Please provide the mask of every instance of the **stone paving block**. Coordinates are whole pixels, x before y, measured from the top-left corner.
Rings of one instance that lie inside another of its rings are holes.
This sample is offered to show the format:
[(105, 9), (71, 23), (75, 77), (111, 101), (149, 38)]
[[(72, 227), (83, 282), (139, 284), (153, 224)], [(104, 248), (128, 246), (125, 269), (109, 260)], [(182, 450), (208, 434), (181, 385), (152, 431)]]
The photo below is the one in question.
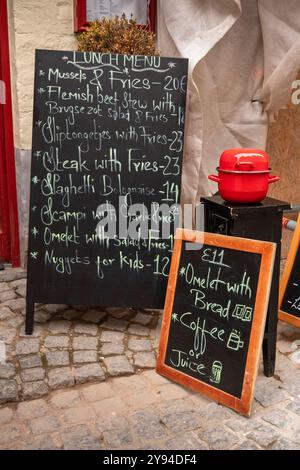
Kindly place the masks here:
[(199, 410), (197, 408), (190, 399), (186, 397), (180, 399), (168, 401), (162, 401), (158, 403), (157, 409), (160, 410), (160, 416), (168, 415), (169, 414), (181, 412), (182, 413), (184, 412), (189, 413), (192, 411), (194, 411), (198, 413)]
[(211, 450), (228, 450), (238, 444), (239, 440), (238, 436), (227, 430), (223, 426), (217, 425), (219, 426), (207, 428), (206, 425), (201, 432), (197, 433), (197, 434), (201, 441), (206, 442)]
[(25, 331), (25, 324), (20, 328), (19, 333), (19, 337), (24, 338), (39, 338), (42, 334), (44, 331), (41, 325), (35, 325), (34, 328), (33, 332), (31, 335), (27, 335)]
[(71, 322), (66, 320), (54, 320), (50, 322), (49, 322), (47, 326), (48, 330), (52, 333), (50, 334), (68, 334), (69, 331), (71, 327)]
[(139, 368), (146, 369), (146, 368), (151, 369), (155, 367), (156, 365), (156, 360), (155, 353), (153, 352), (139, 352), (134, 355), (134, 365)]
[(109, 448), (119, 449), (120, 447), (127, 446), (133, 443), (133, 438), (127, 421), (124, 417), (120, 416), (108, 416), (98, 421), (98, 428), (103, 436), (106, 446), (111, 447)]
[(189, 431), (197, 429), (201, 427), (201, 421), (199, 417), (195, 411), (179, 411), (175, 412), (166, 414), (161, 417), (161, 422), (171, 431), (176, 433), (182, 431)]
[(83, 383), (94, 380), (98, 380), (100, 381), (105, 380), (105, 375), (103, 370), (99, 364), (90, 364), (88, 365), (83, 366), (75, 368), (75, 377), (76, 383)]
[(109, 307), (105, 309), (108, 314), (116, 318), (122, 319), (123, 318), (131, 316), (132, 312), (132, 310), (130, 309), (114, 307)]
[(101, 449), (100, 438), (95, 437), (87, 426), (83, 425), (71, 427), (69, 428), (65, 428), (63, 432), (61, 432), (61, 437), (63, 441), (63, 448), (66, 450), (97, 450)]
[(90, 310), (92, 311), (89, 311), (82, 316), (82, 319), (88, 322), (96, 323), (97, 324), (101, 322), (106, 316), (107, 315), (106, 312), (99, 312), (95, 310)]
[(279, 438), (271, 447), (271, 450), (300, 450), (300, 442), (299, 444), (289, 439), (282, 437), (283, 438)]
[(22, 339), (17, 341), (16, 346), (16, 354), (19, 355), (25, 355), (29, 354), (38, 353), (39, 351), (40, 342), (39, 339), (31, 338), (27, 338), (29, 339)]
[(295, 427), (297, 427), (296, 424), (297, 426), (296, 420), (299, 421), (299, 426), (298, 426), (300, 429), (300, 420), (297, 420), (297, 418), (292, 415), (285, 410), (279, 409), (273, 409), (267, 413), (262, 416), (262, 419), (267, 422), (279, 428), (280, 429), (286, 429), (290, 430)]
[(53, 432), (59, 428), (60, 424), (58, 420), (55, 416), (51, 414), (47, 414), (46, 416), (38, 417), (30, 420), (29, 422), (29, 426), (33, 434), (38, 434), (49, 433)]
[(281, 387), (280, 382), (272, 378), (259, 377), (260, 380), (257, 380), (257, 382), (254, 396), (257, 401), (264, 407), (270, 406), (281, 402), (287, 399), (288, 397), (287, 393)]
[(282, 337), (291, 341), (294, 340), (299, 339), (299, 330), (295, 327), (286, 323), (280, 322), (278, 322), (278, 335)]
[(7, 424), (5, 423), (11, 422), (14, 414), (12, 409), (7, 407), (0, 409), (0, 425)]
[(16, 332), (15, 328), (2, 327), (4, 326), (0, 325), (0, 326), (0, 340), (4, 342), (6, 344), (11, 344), (14, 340), (16, 336)]
[(251, 419), (241, 416), (226, 421), (226, 426), (227, 426), (233, 431), (241, 436), (244, 436), (251, 431), (257, 429), (260, 425), (261, 427), (262, 422), (253, 418)]
[(73, 360), (74, 364), (92, 363), (97, 362), (97, 351), (90, 350), (88, 351), (74, 351), (73, 356)]
[(118, 450), (123, 447), (127, 446), (133, 443), (133, 438), (129, 427), (119, 427), (118, 429), (111, 431), (105, 431), (103, 432), (103, 436), (105, 447)]
[(87, 421), (90, 423), (95, 419), (96, 414), (92, 407), (88, 406), (90, 405), (87, 405), (83, 406), (79, 406), (75, 407), (65, 410), (64, 415), (64, 419), (65, 423), (69, 424), (72, 423), (74, 424), (83, 423)]
[(57, 392), (57, 393), (51, 397), (51, 402), (54, 406), (55, 407), (59, 409), (64, 409), (68, 408), (73, 407), (82, 403), (80, 396), (77, 390), (69, 390), (65, 391)]
[(171, 382), (170, 380), (160, 375), (154, 370), (148, 370), (150, 371), (146, 371), (141, 374), (141, 377), (146, 378), (152, 385), (157, 386), (166, 384), (170, 384)]
[(82, 389), (81, 392), (82, 393), (84, 398), (89, 402), (93, 402), (103, 400), (103, 399), (112, 397), (116, 394), (115, 393), (110, 384), (109, 384), (105, 382), (97, 384), (91, 385)]
[(16, 288), (16, 292), (18, 296), (25, 298), (26, 296), (26, 286), (20, 286)]
[(16, 400), (18, 397), (18, 388), (16, 380), (12, 379), (0, 379), (0, 404), (3, 403)]
[(133, 323), (137, 323), (143, 326), (146, 326), (150, 324), (153, 318), (151, 315), (152, 314), (146, 314), (139, 312), (138, 312), (134, 318), (132, 320)]
[(76, 350), (97, 350), (98, 344), (98, 339), (94, 337), (89, 337), (79, 336), (73, 338), (73, 349)]
[(300, 415), (300, 397), (297, 399), (292, 401), (288, 404), (286, 408), (294, 413), (298, 415)]
[(137, 391), (133, 392), (129, 391), (125, 394), (121, 394), (122, 399), (129, 409), (134, 410), (144, 409), (144, 408), (154, 404), (157, 402), (157, 395), (152, 391), (148, 389), (144, 389), (146, 390)]
[(289, 355), (289, 359), (294, 363), (298, 365), (300, 364), (300, 350), (296, 351)]
[(62, 318), (70, 321), (75, 320), (81, 317), (82, 316), (82, 312), (79, 311), (74, 309), (67, 309), (69, 310), (65, 310), (62, 314)]
[(23, 369), (29, 368), (42, 366), (42, 362), (41, 358), (39, 354), (35, 354), (17, 358), (19, 359), (20, 366), (22, 370)]
[(124, 320), (113, 318), (109, 317), (106, 321), (101, 324), (101, 326), (102, 328), (114, 331), (124, 332), (127, 329), (129, 322)]
[(171, 400), (180, 398), (188, 396), (186, 390), (182, 387), (178, 385), (171, 383), (157, 387), (157, 391), (158, 391), (162, 399), (167, 400)]
[(150, 331), (149, 328), (146, 327), (138, 324), (130, 324), (129, 328), (128, 329), (128, 333), (133, 335), (142, 336), (149, 336)]
[(119, 397), (113, 396), (114, 397), (107, 398), (100, 401), (94, 402), (93, 401), (92, 405), (98, 417), (100, 417), (100, 421), (102, 421), (103, 417), (107, 417), (111, 415), (121, 415), (126, 412), (127, 412), (127, 409), (123, 401)]
[(8, 327), (17, 328), (18, 328), (25, 323), (25, 319), (19, 314), (15, 314), (15, 316), (9, 319), (5, 322)]
[(16, 268), (6, 267), (5, 270), (1, 271), (0, 274), (0, 282), (13, 282), (19, 279), (22, 279), (26, 277), (26, 271), (22, 268)]
[(277, 430), (270, 426), (266, 425), (262, 425), (247, 435), (247, 438), (252, 440), (256, 442), (258, 444), (263, 447), (269, 447), (275, 443), (280, 436), (280, 434)]
[(25, 309), (26, 307), (26, 303), (25, 299), (21, 298), (15, 298), (17, 299), (13, 299), (5, 301), (5, 305), (9, 307), (12, 311), (20, 311)]
[(149, 389), (149, 385), (147, 383), (143, 378), (142, 375), (131, 375), (133, 376), (125, 377), (121, 377), (116, 380), (112, 380), (112, 386), (115, 391), (120, 394), (123, 395), (145, 390), (146, 388)]
[(98, 332), (98, 327), (96, 324), (88, 323), (79, 323), (74, 326), (74, 332), (77, 334), (83, 334), (87, 335), (96, 336)]
[(11, 286), (6, 282), (0, 282), (0, 293), (11, 290), (11, 287), (13, 286)]
[(142, 442), (160, 439), (166, 436), (166, 429), (161, 423), (159, 415), (155, 411), (151, 409), (145, 409), (147, 410), (138, 411), (134, 413), (129, 415), (129, 419), (132, 423), (133, 430)]
[(44, 353), (47, 361), (48, 366), (62, 366), (69, 365), (70, 363), (69, 352), (67, 351), (48, 351)]
[(67, 309), (68, 307), (67, 305), (61, 304), (45, 304), (44, 306), (43, 304), (43, 309), (47, 312), (51, 314), (55, 314), (59, 312), (61, 312)]
[(51, 314), (41, 309), (39, 311), (38, 309), (35, 313), (34, 319), (35, 323), (45, 324), (46, 323), (50, 320), (51, 316)]
[(127, 374), (131, 374), (134, 372), (133, 368), (126, 357), (127, 356), (112, 356), (104, 358), (104, 363), (107, 369), (108, 374), (111, 376), (118, 376)]
[(49, 406), (44, 399), (36, 399), (36, 400), (21, 402), (18, 404), (17, 411), (17, 415), (19, 419), (31, 420), (31, 419), (44, 416), (50, 413), (51, 411), (50, 407)]
[(2, 379), (13, 378), (16, 373), (15, 368), (12, 363), (6, 362), (4, 363), (0, 363), (0, 378)]
[(55, 389), (63, 387), (68, 387), (74, 385), (75, 381), (73, 372), (71, 368), (67, 367), (58, 367), (60, 368), (56, 368), (49, 370), (48, 375), (48, 380), (49, 386), (51, 389)]
[(61, 336), (50, 336), (50, 335), (46, 337), (44, 341), (44, 346), (47, 348), (68, 348), (70, 340), (68, 336), (65, 335)]
[(12, 300), (17, 298), (17, 296), (14, 290), (5, 290), (4, 292), (0, 292), (0, 303), (3, 303), (7, 301)]
[(209, 397), (208, 397), (197, 392), (192, 392), (194, 391), (190, 390), (188, 391), (188, 395), (191, 400), (197, 407), (199, 409), (213, 402), (212, 401)]
[(43, 368), (39, 367), (37, 368), (25, 369), (20, 373), (21, 379), (24, 382), (32, 382), (40, 380), (43, 380), (45, 376), (45, 371)]
[(128, 348), (133, 351), (136, 352), (151, 351), (152, 349), (152, 345), (150, 340), (146, 339), (142, 339), (130, 338), (128, 342)]
[(261, 450), (261, 448), (254, 442), (250, 440), (245, 440), (237, 446), (234, 450), (244, 450), (248, 451), (257, 450)]
[(294, 432), (292, 436), (293, 440), (300, 444), (300, 430), (296, 430), (298, 431)]
[(233, 416), (237, 416), (235, 414), (225, 407), (221, 405), (215, 404), (217, 403), (209, 403), (199, 409), (199, 416), (203, 423), (217, 422), (221, 422), (226, 420)]
[(28, 399), (37, 398), (45, 395), (48, 394), (48, 388), (45, 382), (43, 381), (35, 381), (37, 382), (32, 382), (24, 383), (23, 388), (23, 395), (24, 399)]
[(14, 315), (14, 313), (7, 307), (3, 305), (0, 305), (0, 321), (6, 320), (13, 317)]
[(44, 435), (32, 437), (26, 441), (24, 442), (19, 443), (16, 447), (13, 447), (17, 450), (57, 450), (61, 449), (62, 445), (52, 438), (52, 436), (48, 434), (44, 434)]
[(125, 333), (121, 332), (103, 331), (101, 332), (100, 341), (103, 343), (110, 343), (119, 344), (123, 343), (124, 339), (124, 334)]
[(163, 449), (172, 450), (209, 450), (208, 446), (205, 442), (201, 441), (192, 433), (183, 433), (185, 435), (179, 434), (166, 440), (164, 444)]
[(10, 283), (10, 287), (13, 288), (26, 287), (27, 282), (26, 278), (21, 278), (23, 279), (17, 279), (11, 282)]
[(116, 355), (120, 355), (124, 354), (124, 345), (120, 343), (121, 344), (109, 343), (104, 343), (101, 348), (101, 355), (104, 356)]
[(29, 431), (28, 427), (21, 423), (10, 423), (2, 426), (1, 425), (0, 436), (0, 445), (9, 443), (10, 445), (19, 439), (23, 439), (28, 435), (30, 431)]
[(292, 344), (291, 341), (284, 340), (280, 340), (278, 341), (277, 342), (277, 347), (278, 349), (282, 354), (291, 353), (292, 350), (291, 347)]

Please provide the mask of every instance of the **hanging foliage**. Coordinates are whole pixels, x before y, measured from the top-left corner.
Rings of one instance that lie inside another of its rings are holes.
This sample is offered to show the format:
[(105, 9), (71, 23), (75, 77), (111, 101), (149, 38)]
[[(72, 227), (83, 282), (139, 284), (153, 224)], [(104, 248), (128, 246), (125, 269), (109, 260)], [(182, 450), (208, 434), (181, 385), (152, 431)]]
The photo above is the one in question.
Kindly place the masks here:
[(124, 14), (120, 17), (116, 16), (112, 19), (105, 18), (91, 22), (86, 31), (78, 35), (78, 51), (91, 51), (105, 53), (110, 53), (134, 55), (159, 55), (159, 51), (155, 47), (155, 35), (144, 27), (139, 26), (133, 18), (128, 19)]

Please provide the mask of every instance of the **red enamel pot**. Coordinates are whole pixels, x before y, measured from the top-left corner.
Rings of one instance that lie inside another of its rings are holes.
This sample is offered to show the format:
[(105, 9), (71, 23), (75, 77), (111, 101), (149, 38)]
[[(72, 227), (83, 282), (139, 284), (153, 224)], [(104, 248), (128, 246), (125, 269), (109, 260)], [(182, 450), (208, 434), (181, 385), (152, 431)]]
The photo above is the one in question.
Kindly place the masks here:
[(209, 179), (217, 183), (221, 197), (228, 202), (243, 203), (258, 203), (266, 197), (270, 183), (273, 183), (280, 180), (278, 176), (270, 176), (269, 159), (266, 153), (257, 149), (230, 149), (222, 153), (220, 160), (220, 166), (217, 168), (218, 172), (218, 176), (212, 175), (207, 176)]

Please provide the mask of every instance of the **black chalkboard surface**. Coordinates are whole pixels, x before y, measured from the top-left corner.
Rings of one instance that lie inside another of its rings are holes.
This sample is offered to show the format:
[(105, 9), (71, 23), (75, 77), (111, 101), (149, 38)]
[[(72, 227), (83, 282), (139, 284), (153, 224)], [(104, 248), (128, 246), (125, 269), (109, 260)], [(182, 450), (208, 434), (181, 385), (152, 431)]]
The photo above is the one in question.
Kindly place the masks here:
[(300, 327), (300, 216), (299, 214), (296, 227), (291, 244), (280, 283), (279, 300), (279, 319), (298, 327)]
[[(218, 235), (187, 231), (179, 231), (175, 245), (164, 315), (158, 365), (158, 371), (184, 384), (200, 386), (199, 390), (208, 392), (220, 401), (226, 396), (225, 403), (247, 414), (249, 410), (249, 395), (257, 366), (258, 354), (262, 339), (273, 267), (275, 244)], [(191, 236), (194, 244), (191, 251)]]
[(282, 310), (300, 319), (300, 251), (299, 246), (298, 248), (288, 282), (281, 305), (281, 310)]
[[(30, 321), (33, 302), (100, 305), (107, 306), (163, 308), (171, 254), (173, 245), (174, 221), (177, 215), (181, 184), (181, 175), (188, 60), (183, 59), (76, 52), (36, 50), (35, 75), (29, 241), (28, 255), (27, 330), (31, 330)], [(164, 219), (158, 210), (159, 204), (175, 205), (164, 214), (170, 221), (170, 235), (162, 238), (160, 228)], [(116, 236), (107, 235), (108, 226)], [(134, 204), (143, 204), (143, 209), (136, 208)]]

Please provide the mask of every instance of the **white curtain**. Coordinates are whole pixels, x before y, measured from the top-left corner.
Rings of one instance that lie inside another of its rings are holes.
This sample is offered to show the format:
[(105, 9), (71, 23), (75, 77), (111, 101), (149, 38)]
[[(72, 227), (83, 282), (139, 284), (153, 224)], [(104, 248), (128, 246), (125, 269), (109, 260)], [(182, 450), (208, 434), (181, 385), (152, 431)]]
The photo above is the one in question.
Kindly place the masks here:
[(189, 58), (190, 63), (184, 162), (182, 186), (182, 202), (198, 202), (201, 196), (214, 193), (217, 189), (216, 184), (209, 181), (206, 176), (215, 172), (220, 154), (224, 149), (232, 147), (254, 147), (265, 149), (269, 116), (288, 102), (292, 83), (300, 67), (300, 0), (160, 0), (158, 28), (159, 45), (162, 55)]

